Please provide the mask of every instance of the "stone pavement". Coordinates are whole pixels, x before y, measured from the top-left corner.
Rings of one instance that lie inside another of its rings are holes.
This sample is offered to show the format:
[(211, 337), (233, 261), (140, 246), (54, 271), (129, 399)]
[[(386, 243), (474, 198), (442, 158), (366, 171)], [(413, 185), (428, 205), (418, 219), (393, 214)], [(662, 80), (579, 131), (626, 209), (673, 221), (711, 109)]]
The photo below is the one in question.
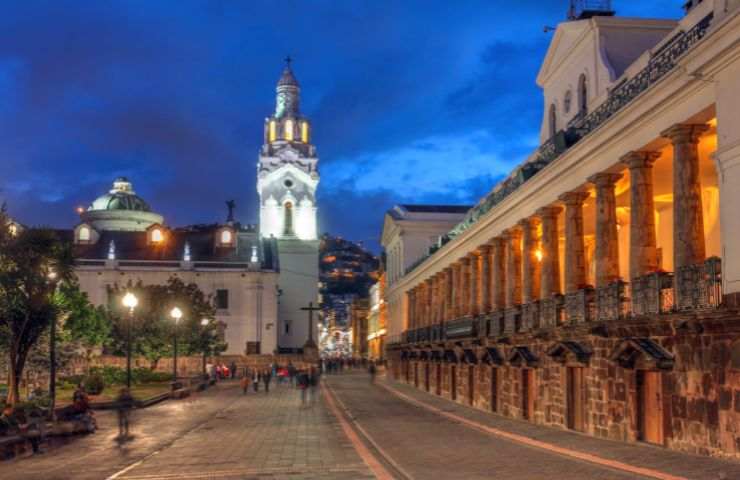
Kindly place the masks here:
[[(479, 411), (399, 383), (379, 380), (377, 385), (371, 385), (364, 374), (327, 377), (331, 389), (342, 402), (355, 420), (391, 459), (412, 478), (500, 478), (549, 479), (560, 476), (571, 479), (602, 479), (641, 478), (740, 479), (740, 463), (687, 455), (648, 445), (622, 443), (599, 439), (572, 432), (537, 426), (530, 423)], [(626, 472), (583, 460), (590, 455), (607, 463), (615, 462), (647, 470), (644, 475)], [(581, 456), (577, 458), (528, 444), (528, 442), (549, 446)]]
[(121, 480), (190, 479), (352, 479), (374, 478), (372, 474), (344, 435), (338, 423), (321, 400), (310, 407), (302, 409), (298, 391), (286, 386), (273, 388), (269, 395), (261, 392), (244, 396), (235, 384), (228, 384), (189, 399), (167, 402), (135, 413), (134, 439), (119, 446), (116, 440), (115, 417), (107, 412), (99, 416), (101, 430), (96, 434), (82, 438), (44, 455), (0, 464), (0, 478), (6, 480), (117, 479)]

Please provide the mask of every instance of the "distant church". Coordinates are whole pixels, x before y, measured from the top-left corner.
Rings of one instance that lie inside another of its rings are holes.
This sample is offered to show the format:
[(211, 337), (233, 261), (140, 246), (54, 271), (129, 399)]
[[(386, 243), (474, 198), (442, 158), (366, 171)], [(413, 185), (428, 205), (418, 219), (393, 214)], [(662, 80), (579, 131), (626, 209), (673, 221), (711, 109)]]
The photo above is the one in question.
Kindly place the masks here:
[(234, 220), (232, 202), (228, 202), (229, 214), (225, 223), (174, 228), (166, 226), (163, 217), (151, 209), (148, 203), (135, 193), (131, 182), (125, 178), (116, 179), (111, 190), (97, 199), (81, 214), (81, 221), (70, 234), (73, 238), (77, 259), (76, 271), (81, 285), (95, 305), (109, 302), (108, 286), (140, 281), (146, 284), (162, 284), (173, 276), (195, 283), (206, 293), (215, 296), (217, 318), (228, 346), (226, 354), (269, 354), (275, 351), (293, 351), (303, 347), (308, 338), (308, 324), (306, 312), (299, 310), (310, 302), (317, 303), (319, 274), (318, 267), (317, 211), (315, 195), (319, 180), (317, 149), (310, 143), (311, 125), (299, 112), (299, 86), (288, 60), (277, 85), (276, 110), (265, 122), (264, 144), (259, 153), (257, 186), (260, 202), (260, 225), (244, 225)]

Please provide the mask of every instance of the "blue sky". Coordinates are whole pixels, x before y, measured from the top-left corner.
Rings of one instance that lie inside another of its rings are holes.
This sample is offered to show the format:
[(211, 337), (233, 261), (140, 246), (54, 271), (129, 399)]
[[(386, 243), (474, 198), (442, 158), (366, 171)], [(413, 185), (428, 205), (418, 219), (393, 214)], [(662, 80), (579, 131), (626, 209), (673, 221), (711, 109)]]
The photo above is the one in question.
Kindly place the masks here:
[[(235, 198), (239, 220), (248, 224), (257, 222), (256, 165), (264, 118), (274, 109), (274, 88), (287, 53), (294, 58), (294, 70), (302, 88), (302, 111), (312, 119), (322, 178), (319, 188), (320, 230), (362, 241), (377, 250), (384, 211), (396, 203), (474, 203), (536, 146), (542, 110), (541, 94), (534, 81), (552, 34), (543, 34), (543, 25), (556, 25), (567, 12), (567, 0), (508, 1), (488, 0), (249, 0), (66, 2), (2, 2), (0, 57), (0, 195), (14, 216), (26, 224), (72, 227), (77, 220), (74, 207), (88, 204), (107, 189), (115, 176), (128, 175), (138, 192), (172, 225), (225, 220), (224, 200)], [(622, 16), (677, 18), (681, 16), (681, 0), (615, 1), (614, 8)]]

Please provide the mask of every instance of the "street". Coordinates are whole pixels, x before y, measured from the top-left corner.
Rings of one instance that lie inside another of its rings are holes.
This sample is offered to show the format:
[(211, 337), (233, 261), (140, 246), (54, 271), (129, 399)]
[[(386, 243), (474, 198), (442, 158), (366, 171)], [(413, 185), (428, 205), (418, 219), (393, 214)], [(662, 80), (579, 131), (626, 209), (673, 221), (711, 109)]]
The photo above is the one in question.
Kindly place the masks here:
[(380, 377), (374, 386), (363, 372), (326, 376), (315, 403), (302, 407), (299, 392), (288, 386), (274, 386), (269, 394), (250, 392), (245, 397), (234, 383), (224, 383), (209, 391), (184, 400), (167, 402), (134, 413), (134, 438), (119, 445), (114, 413), (99, 412), (100, 432), (80, 438), (40, 456), (0, 463), (0, 478), (46, 480), (77, 479), (242, 479), (246, 478), (293, 479), (431, 478), (444, 479), (509, 478), (543, 479), (566, 474), (569, 479), (704, 478), (740, 478), (740, 464), (689, 456), (647, 446), (619, 444), (540, 427), (468, 409), (401, 385), (387, 384)]

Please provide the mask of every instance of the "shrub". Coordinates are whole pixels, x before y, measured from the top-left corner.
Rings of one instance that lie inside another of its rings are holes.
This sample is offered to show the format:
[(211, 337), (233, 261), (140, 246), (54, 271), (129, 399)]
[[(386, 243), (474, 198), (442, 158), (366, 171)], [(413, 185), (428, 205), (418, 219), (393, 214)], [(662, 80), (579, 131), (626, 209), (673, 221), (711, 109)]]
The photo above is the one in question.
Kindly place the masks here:
[(86, 392), (92, 395), (98, 395), (102, 392), (104, 388), (106, 383), (102, 374), (96, 373), (92, 373), (84, 379), (83, 384)]

